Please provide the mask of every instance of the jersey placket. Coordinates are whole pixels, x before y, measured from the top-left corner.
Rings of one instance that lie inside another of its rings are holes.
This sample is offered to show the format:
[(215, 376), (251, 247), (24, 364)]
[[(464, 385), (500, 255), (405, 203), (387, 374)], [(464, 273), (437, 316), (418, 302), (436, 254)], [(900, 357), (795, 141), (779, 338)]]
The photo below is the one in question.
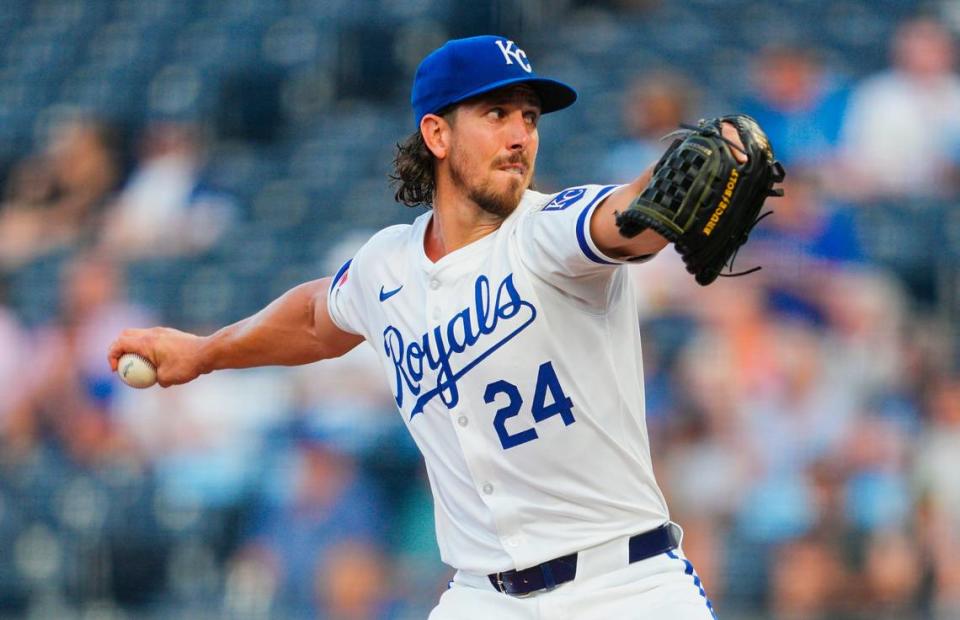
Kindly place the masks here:
[[(445, 415), (456, 435), (476, 493), (490, 511), (497, 530), (496, 534), (505, 552), (513, 561), (517, 561), (516, 552), (524, 543), (524, 537), (518, 533), (519, 524), (508, 523), (506, 517), (512, 510), (509, 495), (504, 488), (493, 459), (487, 431), (483, 424), (492, 422), (483, 418), (485, 411), (478, 394), (472, 393), (465, 383), (458, 386), (459, 396), (457, 403), (448, 409), (438, 397), (433, 404), (437, 406), (440, 415)], [(449, 300), (473, 299), (473, 284), (478, 274), (473, 272), (480, 261), (460, 261), (454, 264), (434, 265), (426, 271), (426, 317), (431, 329), (438, 327), (446, 329), (446, 320), (463, 308), (448, 306)], [(489, 277), (494, 275), (491, 264), (485, 263), (485, 271)]]

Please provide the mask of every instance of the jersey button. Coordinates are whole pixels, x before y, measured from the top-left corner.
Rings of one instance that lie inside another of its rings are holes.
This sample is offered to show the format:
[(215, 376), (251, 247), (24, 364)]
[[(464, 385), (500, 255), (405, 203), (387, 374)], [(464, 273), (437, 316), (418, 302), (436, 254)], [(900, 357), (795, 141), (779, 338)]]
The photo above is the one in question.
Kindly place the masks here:
[(483, 485), (482, 489), (483, 493), (487, 495), (491, 495), (493, 493), (494, 489), (493, 485), (488, 482)]
[(506, 539), (507, 545), (512, 548), (518, 548), (521, 544), (521, 540), (519, 536), (511, 536)]
[(462, 427), (466, 427), (469, 423), (469, 421), (467, 417), (462, 415), (457, 419), (458, 424)]
[(441, 284), (439, 280), (433, 278), (430, 282), (430, 288), (434, 290), (435, 290), (439, 289)]
[(432, 314), (432, 318), (436, 320), (439, 320), (441, 316), (441, 311), (439, 307), (435, 307), (437, 308), (434, 308)]

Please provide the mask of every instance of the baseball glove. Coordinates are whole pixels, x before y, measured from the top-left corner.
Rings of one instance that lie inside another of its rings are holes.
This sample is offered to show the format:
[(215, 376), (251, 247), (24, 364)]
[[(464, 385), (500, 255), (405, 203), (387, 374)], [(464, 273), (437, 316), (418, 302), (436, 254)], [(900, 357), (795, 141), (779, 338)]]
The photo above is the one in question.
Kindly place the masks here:
[[(676, 138), (656, 166), (650, 183), (626, 211), (617, 214), (616, 222), (622, 236), (630, 238), (649, 228), (671, 241), (698, 283), (706, 287), (720, 275), (742, 275), (756, 271), (759, 267), (740, 273), (721, 273), (724, 267), (732, 264), (738, 249), (745, 243), (752, 228), (771, 211), (760, 215), (764, 200), (770, 196), (783, 196), (782, 190), (773, 186), (785, 177), (784, 169), (775, 158), (767, 137), (754, 120), (745, 114), (700, 121), (696, 127), (687, 126), (667, 136)], [(743, 149), (721, 136), (721, 124), (725, 120), (737, 128)], [(749, 160), (744, 164), (738, 164), (731, 149), (741, 150)]]

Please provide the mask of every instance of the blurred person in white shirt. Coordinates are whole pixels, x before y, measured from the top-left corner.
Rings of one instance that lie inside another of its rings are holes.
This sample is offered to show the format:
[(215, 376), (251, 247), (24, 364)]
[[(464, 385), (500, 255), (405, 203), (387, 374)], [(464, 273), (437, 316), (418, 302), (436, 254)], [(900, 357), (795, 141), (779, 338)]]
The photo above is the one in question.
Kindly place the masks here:
[(960, 165), (960, 78), (954, 69), (956, 52), (953, 36), (943, 25), (931, 18), (920, 18), (902, 23), (893, 41), (893, 68), (864, 80), (853, 93), (842, 133), (842, 147), (849, 174), (842, 175), (842, 184), (856, 196), (867, 199), (888, 196), (944, 197), (957, 194)]
[(148, 125), (141, 143), (140, 160), (117, 199), (108, 210), (101, 239), (102, 246), (112, 255), (130, 259), (145, 257), (186, 255), (198, 253), (210, 247), (226, 229), (232, 218), (232, 204), (224, 195), (206, 190), (201, 183), (200, 176), (203, 159), (200, 128), (186, 123), (163, 121)]

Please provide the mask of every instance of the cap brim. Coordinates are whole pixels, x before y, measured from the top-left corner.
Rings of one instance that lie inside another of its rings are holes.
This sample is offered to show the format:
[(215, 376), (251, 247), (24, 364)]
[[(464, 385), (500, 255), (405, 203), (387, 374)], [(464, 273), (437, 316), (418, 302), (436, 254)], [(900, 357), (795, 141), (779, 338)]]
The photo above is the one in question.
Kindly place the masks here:
[(449, 105), (455, 105), (477, 96), (514, 84), (528, 84), (535, 90), (541, 101), (541, 113), (548, 113), (557, 111), (570, 106), (577, 100), (578, 94), (572, 87), (559, 81), (547, 78), (534, 78), (516, 77), (484, 85), (483, 87), (467, 93), (455, 100)]

